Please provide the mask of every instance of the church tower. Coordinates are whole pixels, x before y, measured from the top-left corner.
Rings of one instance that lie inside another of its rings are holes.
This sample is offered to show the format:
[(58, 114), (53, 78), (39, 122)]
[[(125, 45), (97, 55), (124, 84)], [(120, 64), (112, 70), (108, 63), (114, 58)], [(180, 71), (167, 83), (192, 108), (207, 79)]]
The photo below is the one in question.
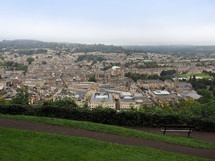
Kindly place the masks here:
[(178, 69), (176, 70), (175, 79), (174, 86), (176, 93), (178, 92), (179, 84), (179, 74)]

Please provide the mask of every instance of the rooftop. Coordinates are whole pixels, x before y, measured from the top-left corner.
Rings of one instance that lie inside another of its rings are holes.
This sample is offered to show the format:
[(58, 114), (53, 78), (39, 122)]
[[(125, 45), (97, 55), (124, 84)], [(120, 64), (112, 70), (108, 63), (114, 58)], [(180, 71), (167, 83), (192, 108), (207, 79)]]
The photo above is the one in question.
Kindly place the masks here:
[(132, 96), (132, 93), (130, 92), (122, 92), (119, 94), (123, 97), (128, 96)]
[(115, 86), (111, 84), (99, 84), (99, 87), (102, 88), (114, 88)]
[(178, 93), (182, 96), (186, 96), (185, 97), (187, 96), (190, 97), (194, 99), (198, 99), (202, 96), (200, 95), (195, 91), (193, 90), (189, 92), (184, 92)]
[(167, 95), (171, 94), (167, 91), (159, 90), (157, 90), (152, 92), (155, 94), (158, 95)]
[(93, 93), (91, 97), (91, 101), (113, 101), (113, 98), (111, 94), (107, 93)]

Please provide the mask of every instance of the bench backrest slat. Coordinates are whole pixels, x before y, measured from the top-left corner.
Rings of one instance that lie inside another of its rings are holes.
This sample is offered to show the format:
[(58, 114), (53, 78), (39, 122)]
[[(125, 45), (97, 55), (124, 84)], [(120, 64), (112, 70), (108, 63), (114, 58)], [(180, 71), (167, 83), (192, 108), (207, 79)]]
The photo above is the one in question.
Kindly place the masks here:
[(163, 125), (163, 127), (168, 128), (194, 128), (194, 126), (192, 125)]

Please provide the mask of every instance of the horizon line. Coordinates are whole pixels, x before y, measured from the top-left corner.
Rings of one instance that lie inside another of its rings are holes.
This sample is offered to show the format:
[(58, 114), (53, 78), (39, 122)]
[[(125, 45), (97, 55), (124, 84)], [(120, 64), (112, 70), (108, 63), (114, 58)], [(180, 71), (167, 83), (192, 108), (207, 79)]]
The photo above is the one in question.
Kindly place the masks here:
[(61, 41), (48, 41), (44, 40), (32, 39), (2, 39), (0, 40), (1, 42), (6, 41), (36, 41), (48, 43), (58, 43), (73, 44), (90, 45), (101, 45), (112, 46), (110, 45), (115, 46), (134, 46), (138, 47), (147, 46), (215, 46), (215, 44), (182, 44), (178, 43), (170, 44), (166, 43), (168, 44), (140, 44), (142, 45), (138, 44), (119, 44), (121, 45), (106, 43), (92, 43), (94, 42), (87, 43), (77, 42)]

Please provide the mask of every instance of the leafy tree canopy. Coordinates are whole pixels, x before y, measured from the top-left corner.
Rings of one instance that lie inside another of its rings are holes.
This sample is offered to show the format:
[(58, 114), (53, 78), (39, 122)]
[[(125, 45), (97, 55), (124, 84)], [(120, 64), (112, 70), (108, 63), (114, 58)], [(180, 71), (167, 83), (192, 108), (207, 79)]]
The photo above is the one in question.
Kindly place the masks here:
[(96, 77), (90, 77), (88, 81), (91, 82), (96, 82), (98, 81), (94, 78)]
[(31, 95), (28, 91), (28, 87), (26, 86), (25, 86), (21, 88), (17, 88), (17, 92), (16, 96), (12, 99), (11, 103), (13, 104), (28, 105), (30, 100)]
[(29, 64), (30, 65), (34, 60), (34, 58), (30, 57), (29, 58), (28, 56), (27, 61)]

